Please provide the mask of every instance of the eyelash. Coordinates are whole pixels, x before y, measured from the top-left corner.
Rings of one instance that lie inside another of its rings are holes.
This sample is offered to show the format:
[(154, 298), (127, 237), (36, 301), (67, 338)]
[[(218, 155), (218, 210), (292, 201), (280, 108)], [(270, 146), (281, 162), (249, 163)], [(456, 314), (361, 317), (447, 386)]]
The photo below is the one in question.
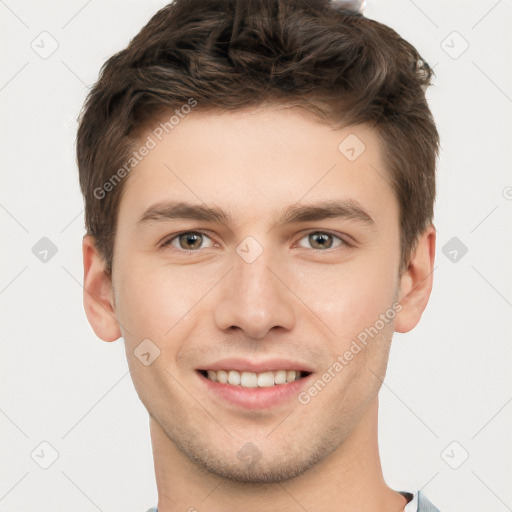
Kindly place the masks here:
[[(299, 240), (299, 241), (307, 237), (312, 234), (318, 234), (327, 235), (337, 239), (341, 242), (339, 246), (324, 250), (311, 248), (312, 251), (331, 254), (338, 251), (348, 247), (352, 247), (352, 245), (337, 235), (329, 231), (317, 230), (311, 230), (303, 235)], [(202, 231), (183, 231), (172, 235), (159, 245), (164, 249), (169, 247), (178, 252), (190, 254), (193, 253), (197, 253), (201, 252), (201, 249), (189, 250), (173, 247), (171, 243), (182, 235), (189, 234), (199, 234), (211, 240), (211, 237), (206, 233)]]

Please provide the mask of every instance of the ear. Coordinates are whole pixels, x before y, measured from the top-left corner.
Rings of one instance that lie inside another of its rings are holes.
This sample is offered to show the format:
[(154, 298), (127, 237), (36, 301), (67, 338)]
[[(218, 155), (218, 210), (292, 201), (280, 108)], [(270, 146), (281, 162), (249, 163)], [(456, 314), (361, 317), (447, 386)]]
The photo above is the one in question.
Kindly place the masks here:
[(121, 332), (117, 321), (115, 317), (111, 277), (106, 271), (106, 267), (104, 259), (97, 251), (94, 237), (87, 235), (83, 239), (82, 248), (83, 254), (84, 276), (84, 290), (83, 294), (84, 306), (87, 318), (96, 335), (104, 341), (114, 341), (121, 337)]
[(420, 235), (417, 242), (417, 246), (407, 268), (400, 278), (400, 288), (398, 301), (402, 306), (402, 310), (395, 316), (395, 331), (403, 333), (410, 331), (417, 325), (428, 302), (432, 288), (433, 280), (433, 272), (435, 253), (436, 230), (433, 224), (430, 224), (428, 228)]

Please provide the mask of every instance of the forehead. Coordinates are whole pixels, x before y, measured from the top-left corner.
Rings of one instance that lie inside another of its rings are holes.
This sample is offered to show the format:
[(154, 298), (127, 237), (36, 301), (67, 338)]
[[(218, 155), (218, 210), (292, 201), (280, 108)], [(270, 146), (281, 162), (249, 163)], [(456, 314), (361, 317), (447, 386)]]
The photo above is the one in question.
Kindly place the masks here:
[(377, 132), (365, 126), (352, 126), (341, 129), (336, 129), (307, 117), (297, 108), (253, 108), (224, 113), (195, 111), (166, 125), (172, 114), (155, 122), (140, 137), (141, 144), (151, 147), (129, 175), (120, 205), (120, 215), (128, 215), (133, 221), (154, 203), (176, 200), (220, 206), (241, 222), (279, 215), (288, 205), (335, 199), (345, 199), (357, 202), (378, 217), (379, 212), (398, 213), (398, 207), (383, 162), (379, 136)]

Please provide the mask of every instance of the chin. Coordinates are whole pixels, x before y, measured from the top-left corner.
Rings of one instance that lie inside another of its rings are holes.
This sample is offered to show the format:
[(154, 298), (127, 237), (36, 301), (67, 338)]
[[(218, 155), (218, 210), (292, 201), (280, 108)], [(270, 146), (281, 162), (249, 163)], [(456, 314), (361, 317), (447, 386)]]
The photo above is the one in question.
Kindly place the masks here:
[(289, 461), (285, 462), (281, 461), (270, 462), (261, 460), (254, 464), (227, 464), (225, 460), (210, 460), (206, 461), (196, 460), (193, 461), (202, 465), (208, 472), (237, 483), (260, 484), (265, 484), (281, 482), (292, 479), (305, 473), (318, 462), (309, 460)]
[(305, 473), (335, 450), (338, 443), (332, 441), (314, 444), (309, 442), (307, 446), (300, 449), (297, 442), (294, 449), (289, 446), (280, 448), (268, 446), (261, 452), (253, 443), (248, 442), (234, 453), (233, 457), (228, 456), (229, 451), (216, 449), (212, 447), (192, 445), (189, 438), (187, 443), (178, 447), (190, 460), (204, 471), (237, 483), (264, 484), (282, 482), (299, 476)]

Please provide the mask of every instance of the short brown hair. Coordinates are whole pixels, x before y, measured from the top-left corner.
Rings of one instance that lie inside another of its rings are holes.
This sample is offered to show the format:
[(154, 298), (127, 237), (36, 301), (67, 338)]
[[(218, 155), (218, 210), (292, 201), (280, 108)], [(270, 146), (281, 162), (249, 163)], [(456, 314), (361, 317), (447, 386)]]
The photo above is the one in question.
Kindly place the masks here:
[[(319, 121), (335, 127), (364, 124), (375, 127), (383, 144), (387, 173), (400, 207), (401, 258), (400, 269), (405, 269), (419, 236), (432, 221), (435, 196), (435, 171), (439, 137), (425, 97), (425, 90), (431, 81), (432, 71), (413, 46), (388, 27), (358, 13), (337, 9), (326, 0), (175, 0), (155, 14), (124, 50), (114, 55), (102, 65), (98, 80), (90, 92), (80, 116), (77, 137), (77, 158), (82, 192), (85, 200), (85, 221), (87, 232), (94, 236), (98, 250), (106, 262), (107, 271), (111, 272), (118, 209), (127, 172), (118, 172), (140, 142), (141, 129), (164, 114), (194, 101), (196, 110), (229, 111), (272, 103), (299, 107)], [(111, 182), (116, 175), (120, 182)]]

